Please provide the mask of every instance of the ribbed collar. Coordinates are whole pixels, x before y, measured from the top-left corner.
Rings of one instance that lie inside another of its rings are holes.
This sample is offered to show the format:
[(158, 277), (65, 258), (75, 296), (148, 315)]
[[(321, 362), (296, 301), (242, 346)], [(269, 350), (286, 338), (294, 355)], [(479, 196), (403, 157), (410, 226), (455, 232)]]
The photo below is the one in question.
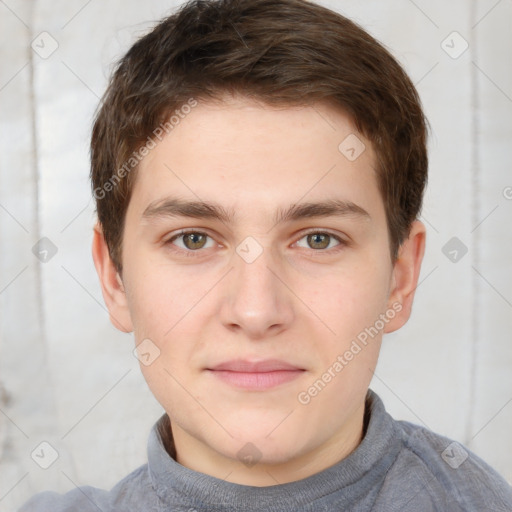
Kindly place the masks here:
[(247, 486), (228, 482), (187, 468), (175, 461), (165, 450), (157, 425), (166, 420), (165, 414), (160, 418), (151, 431), (148, 443), (148, 467), (153, 486), (157, 494), (166, 505), (188, 507), (193, 508), (198, 512), (214, 510), (218, 512), (241, 510), (248, 512), (265, 510), (272, 511), (298, 510), (315, 502), (319, 505), (326, 499), (334, 498), (333, 493), (340, 493), (346, 506), (357, 503), (361, 497), (367, 494), (384, 479), (386, 473), (396, 458), (401, 446), (401, 438), (395, 422), (385, 411), (383, 403), (373, 391), (369, 389), (366, 400), (366, 412), (369, 417), (366, 433), (361, 443), (350, 455), (333, 466), (307, 478), (289, 483), (267, 487)]

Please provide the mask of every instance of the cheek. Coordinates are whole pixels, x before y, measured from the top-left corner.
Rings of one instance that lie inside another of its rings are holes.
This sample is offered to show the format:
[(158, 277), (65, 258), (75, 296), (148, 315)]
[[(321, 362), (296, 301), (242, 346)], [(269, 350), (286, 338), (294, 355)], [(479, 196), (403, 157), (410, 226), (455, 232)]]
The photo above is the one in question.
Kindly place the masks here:
[(168, 286), (164, 279), (155, 280), (152, 276), (148, 278), (136, 281), (133, 285), (133, 295), (129, 305), (133, 322), (135, 338), (138, 343), (144, 338), (150, 338), (156, 343), (160, 345), (166, 336), (166, 334), (173, 326), (177, 321), (177, 316), (179, 312), (179, 302)]
[(153, 337), (161, 343), (165, 343), (174, 333), (180, 329), (189, 316), (194, 314), (194, 310), (212, 286), (206, 276), (202, 278), (198, 276), (189, 275), (178, 267), (153, 263), (148, 259), (145, 265), (139, 265), (136, 273), (132, 273), (131, 287), (129, 295), (129, 305), (134, 326), (135, 336), (138, 341), (143, 337)]
[(388, 296), (390, 273), (383, 264), (370, 264), (362, 262), (358, 265), (348, 266), (337, 272), (333, 271), (317, 280), (308, 280), (303, 283), (303, 296), (311, 298), (307, 303), (310, 308), (336, 335), (338, 342), (343, 340), (348, 341), (366, 327), (373, 325), (381, 313), (385, 311)]
[[(322, 280), (322, 284), (328, 292), (321, 293), (317, 287), (310, 288), (312, 300), (310, 307), (335, 334), (328, 332), (322, 324), (315, 327), (318, 343), (315, 352), (318, 357), (310, 383), (311, 388), (307, 387), (303, 390), (313, 405), (308, 411), (309, 415), (324, 419), (326, 410), (340, 410), (352, 407), (362, 399), (371, 380), (377, 363), (382, 337), (382, 322), (381, 317), (386, 311), (390, 273), (384, 264), (372, 265), (362, 261), (360, 265), (353, 265), (348, 269), (333, 274), (329, 280)], [(333, 416), (330, 421), (336, 423)], [(319, 335), (322, 331), (328, 334)], [(317, 393), (317, 388), (323, 390)]]
[(190, 271), (186, 272), (170, 265), (152, 265), (148, 257), (146, 266), (141, 265), (131, 284), (129, 305), (132, 317), (136, 345), (143, 343), (149, 344), (150, 352), (156, 358), (148, 366), (141, 360), (141, 370), (149, 386), (162, 405), (171, 396), (177, 397), (182, 396), (178, 382), (185, 382), (190, 376), (186, 375), (196, 352), (201, 349), (203, 328), (209, 316), (205, 309), (210, 307), (205, 299), (212, 287), (215, 276), (194, 276)]
[(141, 272), (132, 284), (132, 298), (130, 305), (134, 329), (135, 344), (148, 344), (152, 360), (147, 364), (141, 359), (140, 369), (153, 395), (166, 410), (183, 408), (187, 409), (187, 401), (190, 397), (181, 387), (186, 384), (188, 376), (183, 371), (190, 366), (190, 361), (196, 348), (197, 333), (193, 330), (201, 328), (193, 322), (196, 306), (205, 290), (183, 283), (183, 277), (167, 268), (153, 267), (151, 271), (145, 274)]

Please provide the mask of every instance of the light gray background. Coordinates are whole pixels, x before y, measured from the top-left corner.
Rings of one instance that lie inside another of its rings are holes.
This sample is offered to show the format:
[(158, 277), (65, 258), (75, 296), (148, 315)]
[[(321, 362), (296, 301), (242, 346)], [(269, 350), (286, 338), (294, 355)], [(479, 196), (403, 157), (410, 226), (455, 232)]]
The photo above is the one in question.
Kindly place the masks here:
[[(88, 180), (88, 144), (92, 116), (114, 61), (157, 20), (181, 2), (157, 0), (70, 0), (0, 0), (0, 510), (13, 510), (30, 495), (45, 488), (63, 492), (84, 483), (108, 489), (145, 460), (147, 432), (162, 411), (147, 388), (134, 357), (132, 336), (117, 332), (109, 323), (90, 253), (94, 215)], [(432, 128), (430, 179), (423, 216), (428, 228), (428, 246), (412, 319), (400, 332), (385, 337), (381, 359), (372, 384), (393, 416), (419, 423), (468, 445), (512, 482), (512, 242), (510, 222), (512, 215), (512, 59), (512, 0), (371, 0), (322, 2), (355, 19), (389, 47), (417, 84)], [(35, 463), (30, 454), (45, 440), (56, 449), (60, 457), (46, 470)], [(48, 262), (39, 262), (31, 249), (42, 237), (48, 237), (59, 250)], [(453, 263), (441, 249), (455, 236), (469, 249)], [(466, 40), (469, 49), (454, 59)], [(48, 58), (53, 38), (59, 46)]]

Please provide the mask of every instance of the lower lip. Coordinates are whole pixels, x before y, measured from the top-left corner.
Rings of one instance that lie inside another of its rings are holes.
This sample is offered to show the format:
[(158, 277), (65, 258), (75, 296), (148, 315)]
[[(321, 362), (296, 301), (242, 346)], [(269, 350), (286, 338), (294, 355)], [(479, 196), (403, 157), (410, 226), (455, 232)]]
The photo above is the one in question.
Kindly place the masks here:
[(264, 390), (272, 388), (291, 381), (297, 378), (303, 374), (303, 370), (281, 370), (266, 372), (240, 372), (221, 370), (208, 370), (214, 375), (228, 384), (240, 388), (251, 390)]

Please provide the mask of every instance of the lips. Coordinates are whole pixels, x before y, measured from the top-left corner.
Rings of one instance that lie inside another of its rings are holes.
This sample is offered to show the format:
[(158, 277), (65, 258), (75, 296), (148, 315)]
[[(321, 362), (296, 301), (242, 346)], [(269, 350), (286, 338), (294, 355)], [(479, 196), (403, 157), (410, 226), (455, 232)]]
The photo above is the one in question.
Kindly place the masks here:
[(216, 371), (226, 371), (250, 373), (258, 373), (278, 371), (288, 371), (301, 370), (301, 368), (280, 360), (272, 359), (255, 362), (251, 362), (244, 360), (238, 359), (236, 360), (228, 361), (217, 365), (209, 369)]
[(251, 362), (246, 360), (237, 359), (221, 363), (206, 370), (227, 384), (233, 386), (249, 390), (264, 390), (284, 384), (293, 380), (302, 375), (305, 370), (289, 363), (280, 360), (272, 359), (255, 362)]

